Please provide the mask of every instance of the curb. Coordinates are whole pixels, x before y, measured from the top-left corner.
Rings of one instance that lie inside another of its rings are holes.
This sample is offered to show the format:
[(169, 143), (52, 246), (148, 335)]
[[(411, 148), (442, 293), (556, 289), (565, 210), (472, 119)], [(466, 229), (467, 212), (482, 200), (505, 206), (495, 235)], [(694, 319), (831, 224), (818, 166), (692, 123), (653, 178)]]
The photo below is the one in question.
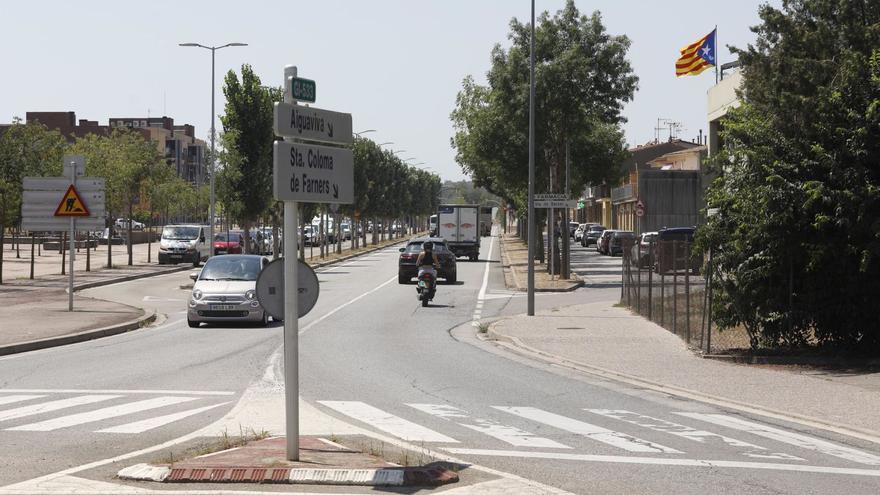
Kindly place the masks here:
[(14, 354), (48, 348), (72, 344), (133, 331), (149, 324), (155, 320), (157, 316), (155, 310), (151, 310), (139, 318), (118, 324), (49, 338), (35, 340), (0, 346), (0, 356)]
[(191, 270), (192, 266), (186, 265), (188, 266), (170, 268), (165, 270), (158, 270), (154, 272), (150, 272), (130, 275), (104, 280), (93, 282), (89, 282), (74, 286), (74, 292), (109, 285), (162, 275), (184, 271)]
[(357, 486), (409, 486), (430, 485), (434, 486), (457, 482), (459, 479), (458, 474), (445, 468), (435, 467), (347, 469), (337, 469), (266, 467), (255, 467), (249, 466), (231, 467), (176, 468), (138, 464), (122, 469), (117, 473), (117, 477), (124, 480), (170, 483), (258, 483)]
[[(496, 344), (518, 354), (549, 364), (571, 369), (580, 372), (618, 381), (639, 387), (675, 396), (712, 404), (718, 406), (799, 424), (810, 427), (824, 430), (874, 443), (880, 445), (880, 432), (828, 421), (794, 413), (786, 412), (762, 406), (750, 404), (685, 388), (665, 384), (564, 358), (532, 347), (524, 343), (520, 339), (502, 334), (495, 330), (496, 324), (509, 318), (502, 318), (490, 324), (486, 337), (495, 340)], [(477, 335), (479, 339), (486, 341), (485, 337)]]

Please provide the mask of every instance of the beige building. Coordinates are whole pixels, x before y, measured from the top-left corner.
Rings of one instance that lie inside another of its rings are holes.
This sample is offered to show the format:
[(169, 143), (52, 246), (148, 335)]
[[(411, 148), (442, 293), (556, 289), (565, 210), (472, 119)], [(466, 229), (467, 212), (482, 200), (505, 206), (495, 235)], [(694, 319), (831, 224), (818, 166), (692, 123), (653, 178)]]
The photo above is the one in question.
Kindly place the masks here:
[(708, 141), (708, 152), (710, 156), (716, 153), (721, 145), (720, 131), (723, 129), (723, 118), (731, 108), (735, 108), (740, 105), (740, 101), (737, 96), (737, 91), (741, 86), (743, 78), (740, 70), (724, 75), (722, 71), (724, 77), (719, 83), (709, 89), (707, 100), (707, 114), (709, 126)]

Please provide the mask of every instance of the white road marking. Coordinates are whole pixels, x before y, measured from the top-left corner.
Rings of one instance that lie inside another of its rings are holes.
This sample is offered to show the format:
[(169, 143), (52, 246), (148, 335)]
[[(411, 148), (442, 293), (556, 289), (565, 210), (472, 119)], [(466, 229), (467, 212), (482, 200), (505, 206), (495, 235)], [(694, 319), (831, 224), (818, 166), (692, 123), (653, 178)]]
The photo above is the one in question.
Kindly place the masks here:
[(146, 419), (96, 431), (98, 433), (113, 433), (136, 434), (151, 430), (165, 425), (230, 403), (229, 401), (217, 404), (211, 405), (170, 414)]
[(754, 458), (799, 461), (805, 460), (791, 454), (769, 452), (766, 448), (747, 442), (704, 430), (698, 430), (691, 427), (625, 410), (591, 409), (584, 409), (589, 412), (643, 427), (659, 432), (666, 433), (684, 438), (695, 442), (704, 443), (706, 439), (717, 439), (732, 447), (749, 449), (742, 454)]
[(376, 292), (397, 279), (396, 274), (395, 276), (371, 290), (364, 293), (350, 300), (318, 318), (299, 330), (300, 335), (319, 323), (341, 310), (350, 305), (371, 294)]
[(86, 395), (75, 397), (51, 401), (0, 411), (0, 421), (15, 419), (59, 410), (113, 399), (121, 397), (120, 395)]
[(128, 395), (139, 394), (185, 395), (210, 396), (230, 396), (235, 394), (235, 392), (229, 391), (198, 391), (176, 390), (120, 390), (116, 389), (106, 390), (82, 389), (0, 389), (0, 393), (48, 393), (71, 394), (79, 394), (83, 393), (88, 394), (94, 393), (109, 394), (124, 394)]
[(495, 237), (490, 237), (490, 242), (487, 257), (486, 257), (484, 273), (481, 287), (478, 293), (475, 310), (472, 316), (472, 326), (476, 328), (480, 327), (480, 320), (482, 316), (483, 305), (486, 298), (486, 293), (491, 265), (492, 251), (493, 250)]
[(11, 395), (9, 396), (0, 397), (0, 405), (12, 404), (13, 403), (45, 397), (45, 395)]
[(745, 432), (791, 445), (859, 463), (869, 465), (880, 466), (880, 457), (855, 449), (835, 444), (830, 442), (805, 435), (776, 428), (744, 420), (731, 416), (720, 414), (713, 414), (678, 412), (676, 414), (690, 418)]
[(525, 458), (628, 464), (720, 468), (734, 468), (768, 470), (876, 477), (880, 477), (880, 470), (873, 469), (845, 468), (791, 464), (750, 462), (744, 461), (709, 460), (674, 458), (620, 456), (579, 454), (556, 452), (545, 452), (455, 448), (443, 448), (453, 454), (464, 455)]
[[(469, 422), (456, 422), (461, 426), (495, 438), (511, 445), (519, 447), (551, 448), (558, 449), (570, 449), (570, 447), (546, 438), (536, 436), (531, 433), (487, 419), (476, 418)], [(449, 405), (429, 404), (406, 404), (409, 406), (426, 413), (448, 420), (468, 420), (470, 416), (467, 412)]]
[(458, 441), (442, 434), (399, 417), (390, 414), (362, 402), (352, 401), (318, 401), (318, 402), (347, 416), (408, 441), (438, 442), (447, 443), (458, 443)]
[(177, 397), (165, 396), (128, 403), (95, 410), (51, 419), (40, 422), (23, 425), (6, 429), (13, 431), (51, 431), (62, 428), (94, 422), (176, 404), (196, 400), (198, 399), (193, 397)]
[(567, 431), (619, 448), (632, 452), (640, 452), (678, 454), (683, 453), (678, 450), (611, 430), (595, 425), (545, 411), (537, 408), (529, 407), (517, 407), (493, 406), (493, 408), (548, 425), (561, 430)]

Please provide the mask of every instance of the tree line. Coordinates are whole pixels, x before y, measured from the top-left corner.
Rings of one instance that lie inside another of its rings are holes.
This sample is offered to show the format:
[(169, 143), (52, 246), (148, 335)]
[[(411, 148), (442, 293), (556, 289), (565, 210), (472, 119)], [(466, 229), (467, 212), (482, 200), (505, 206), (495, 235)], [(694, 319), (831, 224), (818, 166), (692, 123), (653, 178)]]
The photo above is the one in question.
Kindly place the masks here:
[[(23, 178), (28, 177), (48, 177), (62, 175), (62, 159), (64, 155), (83, 155), (86, 160), (86, 175), (106, 178), (105, 202), (107, 213), (107, 227), (113, 229), (113, 220), (118, 215), (152, 224), (167, 219), (186, 217), (204, 221), (207, 202), (206, 189), (197, 187), (180, 178), (167, 163), (155, 143), (144, 140), (141, 134), (126, 128), (116, 128), (109, 134), (89, 134), (70, 141), (56, 130), (52, 130), (38, 122), (24, 122), (18, 118), (0, 135), (0, 247), (5, 241), (6, 231), (11, 229), (14, 235), (20, 235)], [(131, 235), (128, 235), (128, 264), (132, 264)], [(112, 266), (112, 250), (108, 250), (107, 266)], [(2, 281), (2, 250), (0, 250), (0, 281)]]

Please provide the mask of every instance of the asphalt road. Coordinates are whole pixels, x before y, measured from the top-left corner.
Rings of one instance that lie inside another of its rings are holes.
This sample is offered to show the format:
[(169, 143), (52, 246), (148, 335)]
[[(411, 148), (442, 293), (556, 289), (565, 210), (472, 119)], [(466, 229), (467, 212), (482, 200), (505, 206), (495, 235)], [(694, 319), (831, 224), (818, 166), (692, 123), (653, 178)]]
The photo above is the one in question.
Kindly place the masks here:
[[(314, 310), (301, 321), (300, 353), (301, 395), (306, 402), (339, 420), (575, 493), (880, 493), (880, 449), (799, 426), (757, 418), (516, 358), (476, 339), (472, 322), (525, 311), (525, 296), (505, 290), (496, 239), (485, 238), (480, 262), (459, 262), (457, 285), (441, 285), (431, 307), (421, 308), (413, 286), (396, 283), (396, 249), (388, 249), (319, 271), (322, 293)], [(93, 289), (89, 295), (151, 306), (169, 315), (160, 327), (100, 340), (0, 359), (0, 486), (161, 443), (204, 427), (226, 414), (253, 381), (262, 374), (281, 343), (281, 328), (185, 328), (186, 273)], [(588, 287), (570, 294), (538, 295), (538, 309), (589, 301), (616, 300), (620, 289), (613, 272), (620, 262), (577, 247), (573, 249), (573, 265), (586, 273), (592, 265), (604, 267)]]

